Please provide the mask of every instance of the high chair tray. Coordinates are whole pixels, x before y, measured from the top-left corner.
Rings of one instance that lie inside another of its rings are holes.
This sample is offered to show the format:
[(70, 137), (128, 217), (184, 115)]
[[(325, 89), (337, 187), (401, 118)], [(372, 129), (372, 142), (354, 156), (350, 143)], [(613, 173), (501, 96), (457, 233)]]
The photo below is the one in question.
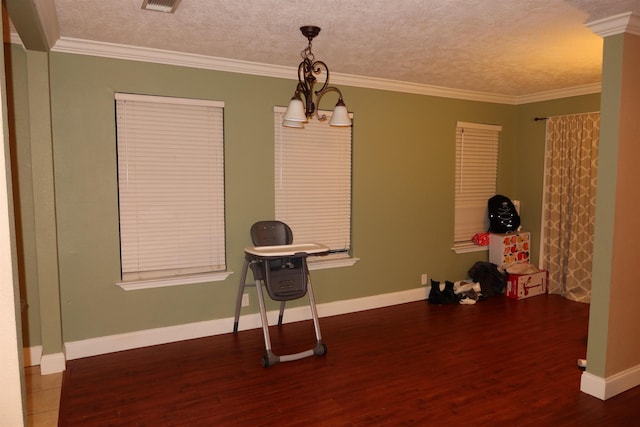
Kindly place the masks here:
[(294, 244), (288, 245), (268, 246), (246, 247), (245, 246), (244, 251), (249, 254), (260, 257), (273, 257), (292, 256), (297, 254), (318, 255), (330, 252), (329, 251), (329, 247), (320, 244), (312, 243), (308, 243), (304, 244)]

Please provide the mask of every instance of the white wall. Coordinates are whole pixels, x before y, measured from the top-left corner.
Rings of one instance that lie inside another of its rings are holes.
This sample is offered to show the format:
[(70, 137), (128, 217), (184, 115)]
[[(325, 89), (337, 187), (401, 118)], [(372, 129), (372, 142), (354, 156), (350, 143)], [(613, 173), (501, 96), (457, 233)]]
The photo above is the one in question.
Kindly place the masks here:
[[(10, 165), (6, 108), (5, 79), (3, 71), (0, 81), (0, 93), (2, 112), (0, 116), (0, 145), (2, 149), (0, 153), (0, 350), (0, 393), (0, 426), (24, 426), (25, 416), (23, 393), (23, 382), (21, 354), (22, 350), (22, 341), (18, 331), (17, 316), (17, 297), (18, 293), (15, 264), (15, 240), (13, 236), (13, 222), (11, 198)], [(4, 71), (4, 58), (1, 59), (2, 67)]]

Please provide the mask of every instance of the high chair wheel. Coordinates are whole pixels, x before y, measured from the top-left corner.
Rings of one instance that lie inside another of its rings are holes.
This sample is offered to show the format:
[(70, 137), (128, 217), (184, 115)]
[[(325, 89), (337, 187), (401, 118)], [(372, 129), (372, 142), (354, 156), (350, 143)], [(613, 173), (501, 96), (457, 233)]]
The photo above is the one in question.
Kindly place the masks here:
[(268, 355), (264, 355), (261, 360), (261, 364), (263, 368), (265, 368), (269, 367), (269, 359)]
[(328, 351), (327, 345), (323, 343), (322, 345), (323, 349), (323, 351), (322, 355), (326, 355)]
[(322, 356), (326, 354), (328, 350), (326, 344), (322, 343), (322, 344), (316, 346), (313, 351), (315, 356)]

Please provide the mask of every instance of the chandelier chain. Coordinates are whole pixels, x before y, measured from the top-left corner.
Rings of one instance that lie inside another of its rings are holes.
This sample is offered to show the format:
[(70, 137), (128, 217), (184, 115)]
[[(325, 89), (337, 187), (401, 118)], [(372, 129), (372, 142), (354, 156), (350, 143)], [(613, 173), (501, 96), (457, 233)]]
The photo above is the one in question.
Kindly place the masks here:
[(312, 52), (312, 42), (310, 37), (309, 39), (308, 46), (303, 50), (300, 53), (302, 59), (308, 59), (312, 62), (314, 62), (315, 58), (314, 54)]

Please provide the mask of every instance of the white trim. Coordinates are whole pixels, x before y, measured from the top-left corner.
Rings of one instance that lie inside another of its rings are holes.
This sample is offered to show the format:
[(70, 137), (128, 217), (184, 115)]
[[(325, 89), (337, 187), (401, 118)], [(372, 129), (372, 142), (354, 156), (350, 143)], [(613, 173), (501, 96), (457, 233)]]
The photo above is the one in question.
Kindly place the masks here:
[(640, 15), (634, 14), (632, 11), (620, 14), (587, 23), (585, 25), (595, 33), (603, 37), (605, 37), (625, 33), (640, 35)]
[[(318, 306), (318, 312), (320, 317), (326, 317), (352, 313), (369, 310), (418, 301), (426, 300), (427, 296), (427, 291), (426, 287), (421, 287), (408, 290), (353, 299), (336, 301), (331, 303), (322, 304)], [(274, 319), (277, 319), (277, 311), (274, 311)], [(311, 318), (310, 316), (303, 320)]]
[(336, 73), (331, 75), (332, 79), (332, 83), (349, 86), (383, 90), (396, 92), (447, 98), (452, 99), (457, 99), (515, 105), (517, 101), (517, 97), (506, 95), (483, 92), (449, 88), (432, 85), (408, 82), (364, 76), (351, 75)]
[(502, 126), (500, 125), (487, 124), (457, 121), (456, 127), (460, 127), (468, 129), (476, 129), (481, 130), (494, 131), (498, 132), (502, 131)]
[[(286, 77), (292, 79), (297, 76), (296, 68), (238, 60), (165, 50), (126, 45), (109, 43), (65, 37), (61, 37), (53, 47), (52, 52), (68, 53), (137, 61), (157, 63), (180, 66), (238, 73), (272, 77)], [(294, 70), (293, 77), (289, 74)]]
[[(67, 360), (71, 360), (126, 350), (198, 338), (229, 333), (233, 330), (233, 317), (133, 332), (64, 343)], [(426, 288), (422, 287), (392, 293), (321, 304), (317, 306), (319, 318), (350, 313), (417, 301), (426, 300)], [(312, 319), (308, 305), (285, 310), (284, 323), (288, 323)], [(239, 325), (239, 330), (261, 328), (260, 318), (258, 313), (240, 316)], [(278, 309), (267, 313), (270, 324), (277, 323)]]
[(23, 349), (24, 366), (35, 366), (39, 365), (41, 360), (42, 354), (42, 345), (35, 345), (37, 346), (25, 347)]
[(16, 32), (12, 31), (9, 34), (8, 40), (7, 41), (6, 36), (4, 41), (7, 42), (21, 46), (23, 48), (25, 48), (24, 44), (19, 36)]
[(588, 372), (583, 372), (581, 379), (580, 390), (585, 393), (593, 396), (602, 400), (606, 400), (630, 389), (640, 385), (640, 364), (626, 370), (605, 378), (599, 377)]
[(489, 246), (479, 246), (472, 242), (467, 243), (459, 244), (454, 245), (451, 249), (453, 251), (457, 254), (462, 254), (476, 252), (484, 251), (488, 251)]
[[(60, 37), (52, 48), (52, 52), (68, 53), (172, 65), (229, 72), (294, 80), (297, 75), (296, 67), (266, 64), (163, 50), (64, 37)], [(371, 77), (335, 73), (331, 75), (333, 84), (430, 96), (513, 105), (564, 98), (573, 96), (596, 93), (601, 89), (599, 83), (521, 96), (515, 96), (457, 89)]]
[(163, 278), (135, 281), (125, 282), (118, 282), (116, 285), (127, 291), (144, 289), (177, 286), (202, 283), (218, 281), (223, 281), (234, 272), (230, 271), (223, 271), (221, 272), (216, 272), (201, 274), (187, 275)]
[(128, 93), (116, 92), (114, 95), (115, 100), (146, 102), (162, 104), (181, 105), (203, 106), (219, 108), (224, 108), (224, 101), (220, 101), (201, 99), (162, 96), (134, 94)]
[(309, 258), (307, 264), (308, 266), (308, 270), (311, 271), (327, 269), (345, 267), (350, 267), (354, 265), (360, 258), (347, 257), (349, 258), (337, 258), (315, 261), (311, 261)]
[(602, 378), (594, 375), (587, 372), (583, 372), (581, 378), (580, 387), (580, 391), (605, 401), (605, 395), (606, 381)]
[[(169, 278), (165, 278), (144, 280), (127, 282), (119, 282), (115, 284), (126, 291), (186, 285), (219, 281), (223, 281), (233, 273), (232, 271), (226, 271), (203, 274), (178, 276)], [(337, 258), (318, 261), (308, 263), (308, 267), (310, 271), (353, 266), (361, 259), (350, 257), (348, 258)]]
[(602, 88), (601, 82), (594, 83), (556, 90), (541, 92), (517, 97), (516, 105), (527, 104), (537, 102), (571, 97), (591, 94), (600, 93)]
[(66, 366), (66, 362), (64, 353), (56, 353), (54, 354), (49, 354), (41, 356), (40, 365), (40, 369), (41, 375), (46, 375), (65, 371)]

